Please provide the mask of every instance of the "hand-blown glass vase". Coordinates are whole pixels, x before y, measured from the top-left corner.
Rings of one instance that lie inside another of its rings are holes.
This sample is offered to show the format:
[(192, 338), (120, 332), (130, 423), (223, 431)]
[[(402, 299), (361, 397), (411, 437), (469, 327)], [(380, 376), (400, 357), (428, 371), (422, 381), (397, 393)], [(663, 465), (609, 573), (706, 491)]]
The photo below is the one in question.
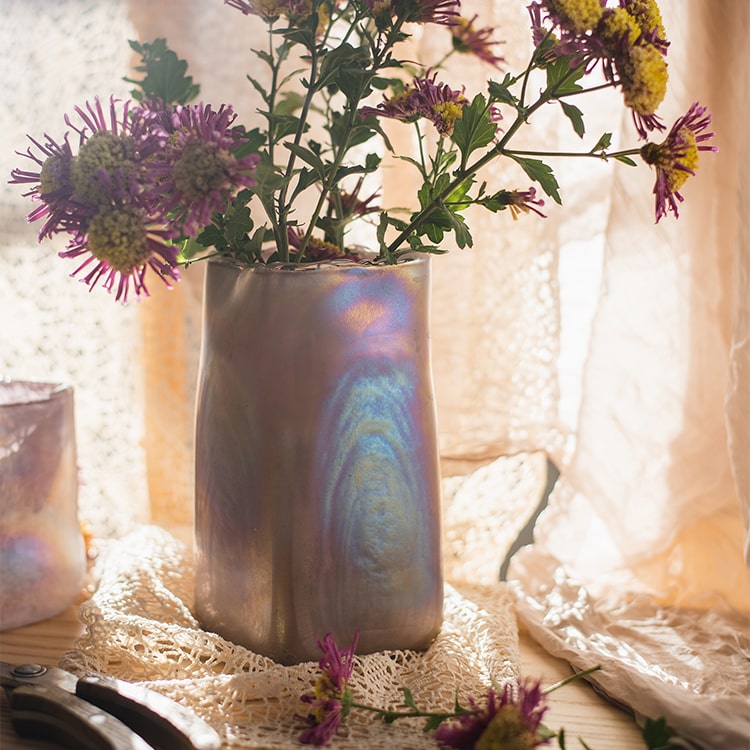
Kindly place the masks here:
[(283, 664), (318, 659), (316, 641), (331, 632), (340, 644), (348, 644), (359, 630), (359, 652), (427, 647), (441, 628), (443, 592), (440, 543), (440, 489), (435, 410), (429, 347), (429, 260), (417, 259), (393, 265), (347, 263), (239, 268), (220, 261), (208, 263), (196, 428), (196, 608), (202, 626)]
[(85, 544), (78, 516), (78, 474), (74, 418), (74, 396), (72, 387), (60, 384), (0, 379), (0, 630), (10, 629), (52, 617), (70, 606), (80, 594), (86, 567)]

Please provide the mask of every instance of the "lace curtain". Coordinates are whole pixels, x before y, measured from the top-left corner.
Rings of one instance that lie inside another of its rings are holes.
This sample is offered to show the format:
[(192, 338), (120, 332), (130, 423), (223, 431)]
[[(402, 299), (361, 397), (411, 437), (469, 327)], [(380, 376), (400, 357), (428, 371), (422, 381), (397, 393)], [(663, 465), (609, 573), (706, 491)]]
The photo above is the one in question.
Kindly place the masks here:
[[(750, 601), (750, 282), (750, 156), (745, 133), (750, 111), (750, 7), (745, 0), (663, 0), (660, 4), (670, 41), (670, 92), (661, 113), (670, 125), (697, 98), (711, 109), (720, 152), (702, 159), (698, 177), (687, 184), (680, 219), (653, 224), (652, 172), (612, 164), (555, 162), (564, 207), (546, 203), (547, 220), (476, 214), (472, 219), (476, 247), (434, 259), (433, 347), (442, 450), (448, 469), (477, 467), (510, 453), (553, 458), (562, 475), (535, 530), (535, 543), (517, 554), (509, 571), (521, 617), (543, 646), (580, 666), (605, 661), (599, 687), (641, 714), (667, 714), (676, 727), (707, 747), (729, 746), (746, 732)], [(82, 515), (100, 536), (120, 536), (148, 521), (188, 535), (192, 520), (192, 404), (200, 333), (201, 268), (193, 265), (172, 293), (151, 283), (152, 299), (125, 308), (67, 278), (65, 264), (54, 256), (63, 241), (36, 243), (36, 228), (23, 222), (28, 206), (4, 180), (0, 187), (0, 314), (0, 376), (71, 382), (76, 390)], [(0, 39), (0, 82), (5, 100), (0, 115), (0, 161), (6, 174), (20, 161), (12, 152), (26, 148), (25, 134), (62, 133), (62, 115), (92, 96), (128, 95), (122, 79), (133, 62), (126, 39), (164, 37), (186, 58), (207, 102), (232, 102), (244, 123), (252, 123), (256, 103), (244, 78), (263, 33), (218, 0), (4, 0)], [(499, 28), (505, 58), (516, 69), (529, 50), (526, 4), (510, 0), (466, 0), (463, 11)], [(632, 129), (615, 93), (604, 92), (586, 101), (587, 138), (612, 131), (614, 143), (630, 144)], [(578, 140), (551, 109), (535, 116), (532, 136), (556, 147)], [(463, 59), (445, 74), (454, 85), (471, 84), (489, 71)], [(383, 190), (396, 197), (412, 177), (393, 162), (383, 168)], [(445, 48), (443, 29), (423, 28), (413, 41), (423, 52)], [(527, 187), (527, 178), (503, 164), (492, 177), (511, 187)], [(405, 151), (412, 147), (405, 132), (392, 131)]]

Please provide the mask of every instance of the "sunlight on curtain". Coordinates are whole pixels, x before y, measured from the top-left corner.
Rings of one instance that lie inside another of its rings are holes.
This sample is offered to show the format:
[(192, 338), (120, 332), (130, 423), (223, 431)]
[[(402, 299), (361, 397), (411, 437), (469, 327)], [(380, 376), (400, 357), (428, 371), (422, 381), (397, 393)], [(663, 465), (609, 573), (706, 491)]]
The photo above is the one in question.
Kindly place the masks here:
[(43, 0), (3, 0), (0, 27), (0, 89), (4, 98), (0, 114), (0, 225), (3, 231), (0, 240), (0, 377), (65, 382), (74, 386), (80, 482), (79, 504), (82, 516), (98, 535), (118, 534), (150, 518), (142, 448), (143, 426), (142, 384), (137, 363), (140, 359), (141, 341), (137, 307), (122, 308), (100, 290), (90, 294), (85, 286), (66, 277), (76, 264), (56, 258), (66, 241), (62, 236), (38, 245), (35, 239), (40, 225), (27, 225), (23, 217), (32, 209), (20, 186), (7, 184), (12, 167), (33, 168), (33, 163), (13, 153), (28, 149), (27, 133), (40, 140), (46, 132), (58, 140), (65, 131), (64, 115), (93, 97), (127, 96), (128, 86), (121, 80), (131, 60), (125, 39), (134, 33), (123, 3), (76, 0), (50, 3)]
[[(738, 729), (737, 690), (750, 690), (735, 659), (749, 656), (750, 581), (742, 550), (745, 524), (750, 523), (750, 188), (750, 152), (742, 131), (750, 116), (750, 7), (745, 0), (661, 0), (670, 47), (671, 90), (662, 112), (668, 125), (697, 98), (712, 110), (720, 153), (703, 158), (698, 177), (687, 184), (680, 219), (653, 224), (652, 172), (612, 164), (555, 162), (564, 205), (545, 204), (547, 217), (476, 214), (472, 221), (475, 246), (433, 260), (433, 354), (442, 452), (450, 465), (482, 465), (504, 454), (549, 454), (563, 474), (535, 533), (535, 545), (520, 552), (512, 568), (522, 617), (545, 647), (580, 666), (588, 659), (608, 662), (601, 688), (640, 712), (666, 713), (677, 728), (710, 745), (701, 726), (725, 725), (727, 744)], [(200, 333), (201, 269), (193, 266), (173, 292), (151, 286), (154, 299), (123, 309), (99, 289), (91, 293), (66, 277), (66, 264), (54, 255), (63, 242), (37, 244), (18, 187), (1, 184), (0, 376), (70, 381), (76, 389), (82, 514), (103, 535), (119, 535), (144, 519), (188, 532), (192, 521), (192, 419)], [(5, 0), (0, 76), (7, 104), (0, 112), (0, 140), (5, 173), (20, 161), (11, 152), (25, 149), (25, 134), (62, 133), (62, 114), (96, 94), (128, 93), (121, 79), (132, 60), (125, 40), (164, 37), (186, 58), (207, 102), (233, 102), (243, 122), (252, 125), (257, 102), (244, 78), (263, 36), (251, 37), (252, 22), (214, 2), (179, 0), (64, 0)], [(504, 55), (515, 70), (524, 62), (530, 41), (525, 1), (466, 0), (464, 14), (480, 13), (482, 24), (499, 26)], [(627, 146), (633, 129), (614, 92), (602, 92), (585, 102), (587, 140), (612, 131), (614, 144)], [(553, 148), (578, 145), (578, 139), (553, 107), (536, 114), (532, 130)], [(413, 200), (405, 165), (389, 161), (382, 170), (383, 189), (389, 197)], [(488, 70), (463, 59), (445, 72), (453, 86), (470, 85)], [(488, 177), (498, 186), (527, 189), (529, 179), (509, 165), (496, 165)], [(413, 40), (422, 52), (447, 48), (445, 29), (428, 28)], [(689, 666), (667, 658), (678, 642), (686, 653), (706, 656)], [(390, 128), (402, 154), (414, 146), (409, 128)], [(710, 648), (711, 634), (733, 639), (724, 657)], [(663, 666), (656, 678), (637, 666), (645, 658)], [(692, 695), (717, 713), (710, 721), (696, 709)], [(615, 652), (597, 652), (591, 644), (597, 639)], [(613, 647), (633, 642), (627, 659)], [(725, 689), (715, 687), (723, 669)]]

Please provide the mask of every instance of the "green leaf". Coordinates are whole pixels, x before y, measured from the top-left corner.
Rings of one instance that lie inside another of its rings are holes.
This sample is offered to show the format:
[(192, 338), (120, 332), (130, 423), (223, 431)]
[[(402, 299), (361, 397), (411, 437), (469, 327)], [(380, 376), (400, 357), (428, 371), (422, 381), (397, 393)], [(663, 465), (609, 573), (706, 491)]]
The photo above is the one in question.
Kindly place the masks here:
[(509, 104), (515, 107), (518, 103), (518, 99), (511, 93), (510, 86), (514, 81), (513, 77), (507, 73), (502, 83), (490, 80), (488, 86), (488, 91), (491, 102)]
[(637, 164), (634, 160), (627, 156), (623, 155), (617, 155), (613, 157), (618, 161), (625, 164), (629, 166), (637, 166)]
[(278, 142), (287, 136), (296, 133), (299, 123), (299, 118), (290, 114), (274, 114), (262, 111), (260, 112), (269, 122), (269, 129), (271, 132), (274, 143)]
[(404, 704), (408, 707), (418, 711), (417, 706), (411, 690), (405, 687), (402, 689), (404, 697)]
[(497, 133), (496, 125), (490, 121), (490, 114), (485, 97), (481, 94), (477, 94), (469, 105), (464, 106), (461, 118), (456, 121), (452, 137), (453, 142), (458, 146), (464, 163), (474, 151), (491, 143)]
[(319, 177), (315, 171), (305, 168), (304, 168), (299, 171), (297, 184), (291, 197), (294, 198), (319, 180)]
[(571, 122), (577, 135), (582, 138), (585, 133), (585, 128), (582, 111), (577, 107), (563, 101), (559, 102), (565, 114)]
[(612, 137), (612, 133), (604, 133), (599, 139), (596, 144), (591, 150), (591, 153), (594, 153), (598, 151), (606, 150), (611, 145)]
[(130, 40), (130, 47), (141, 56), (141, 64), (135, 67), (136, 72), (146, 73), (141, 80), (123, 78), (126, 82), (136, 84), (139, 88), (131, 92), (134, 99), (140, 101), (146, 98), (158, 98), (168, 104), (186, 104), (198, 95), (200, 87), (193, 83), (192, 77), (186, 75), (188, 64), (167, 47), (166, 39), (160, 38), (150, 43), (141, 43)]
[(523, 158), (512, 154), (508, 154), (512, 158), (521, 166), (529, 178), (538, 183), (542, 187), (543, 191), (561, 206), (562, 202), (559, 191), (559, 185), (551, 168), (540, 160), (528, 158)]
[(551, 63), (546, 66), (547, 80), (547, 90), (554, 90), (554, 97), (556, 98), (582, 91), (582, 87), (577, 82), (584, 74), (584, 67), (582, 66), (571, 72), (571, 66), (574, 58), (566, 57), (558, 57)]
[(642, 732), (642, 736), (648, 750), (686, 750), (691, 747), (688, 743), (676, 735), (669, 727), (665, 717), (661, 717), (657, 719), (646, 718)]
[(300, 93), (289, 91), (280, 96), (273, 111), (278, 115), (290, 115), (300, 110), (304, 102), (304, 98)]
[(242, 131), (242, 137), (245, 141), (233, 148), (233, 153), (237, 159), (253, 154), (258, 153), (266, 142), (266, 135), (256, 128), (250, 131)]
[(444, 719), (440, 716), (432, 716), (427, 718), (423, 730), (426, 733), (434, 731), (443, 723)]
[(307, 148), (298, 144), (285, 141), (284, 146), (310, 166), (316, 172), (320, 179), (325, 179), (326, 171), (324, 163), (314, 152)]

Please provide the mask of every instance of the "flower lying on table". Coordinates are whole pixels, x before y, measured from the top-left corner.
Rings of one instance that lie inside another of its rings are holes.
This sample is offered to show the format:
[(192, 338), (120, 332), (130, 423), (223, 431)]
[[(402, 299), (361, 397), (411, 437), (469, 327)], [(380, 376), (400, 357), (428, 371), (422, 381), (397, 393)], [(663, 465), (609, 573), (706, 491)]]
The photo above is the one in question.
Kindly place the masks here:
[[(564, 729), (554, 732), (543, 724), (542, 720), (548, 708), (547, 697), (553, 691), (600, 670), (600, 666), (578, 672), (546, 688), (542, 688), (540, 682), (526, 679), (506, 683), (501, 687), (490, 687), (481, 703), (470, 696), (465, 707), (456, 700), (453, 710), (445, 712), (426, 711), (419, 709), (410, 690), (404, 687), (404, 710), (383, 709), (358, 702), (349, 683), (354, 669), (354, 656), (358, 638), (356, 634), (349, 648), (340, 649), (330, 633), (317, 642), (322, 654), (318, 664), (320, 671), (312, 693), (304, 693), (299, 700), (310, 706), (307, 715), (299, 717), (308, 725), (299, 736), (300, 743), (321, 746), (327, 745), (336, 735), (341, 723), (352, 709), (367, 710), (386, 723), (404, 719), (422, 719), (425, 733), (431, 732), (439, 747), (457, 750), (528, 750), (549, 744), (556, 738), (561, 749), (565, 749), (566, 736)], [(647, 719), (642, 732), (646, 750), (681, 750), (690, 746), (674, 735), (663, 718), (656, 720)], [(589, 746), (579, 737), (580, 745), (589, 750)]]
[[(560, 190), (547, 157), (572, 157), (635, 164), (635, 156), (656, 169), (655, 201), (657, 222), (671, 211), (677, 217), (683, 182), (697, 170), (699, 151), (711, 150), (710, 114), (696, 101), (659, 144), (646, 139), (665, 128), (656, 112), (666, 95), (668, 43), (657, 0), (532, 0), (529, 6), (532, 45), (527, 65), (519, 72), (494, 76), (506, 61), (496, 52), (495, 30), (461, 15), (459, 0), (226, 0), (226, 5), (268, 28), (268, 48), (254, 51), (267, 74), (248, 77), (262, 102), (251, 128), (236, 123), (232, 108), (189, 103), (200, 90), (162, 38), (150, 44), (130, 43), (142, 58), (132, 104), (90, 102), (75, 108), (76, 122), (67, 117), (68, 132), (60, 140), (47, 135), (25, 153), (37, 167), (12, 170), (11, 182), (31, 186), (26, 195), (39, 204), (29, 215), (30, 220), (44, 219), (39, 240), (62, 232), (71, 237), (61, 256), (79, 262), (74, 271), (91, 288), (100, 283), (119, 299), (147, 294), (146, 272), (150, 269), (168, 285), (178, 278), (177, 265), (220, 254), (238, 263), (309, 262), (365, 255), (351, 240), (351, 226), (367, 221), (376, 260), (392, 264), (408, 252), (443, 253), (448, 235), (460, 249), (473, 245), (465, 213), (471, 205), (498, 212), (541, 214), (542, 194), (561, 204)], [(605, 133), (582, 147), (559, 151), (515, 147), (514, 140), (542, 107), (555, 104), (581, 141), (586, 135), (581, 95), (604, 88), (619, 89), (643, 146), (611, 151), (611, 134)], [(410, 210), (380, 206), (377, 174), (388, 152), (419, 173), (420, 187)], [(480, 92), (443, 81), (443, 63), (453, 54), (473, 54), (493, 71)], [(445, 48), (439, 61), (414, 61), (404, 45), (415, 25), (432, 25), (445, 30)], [(396, 155), (382, 123), (388, 118), (414, 126), (417, 146), (415, 154)], [(489, 184), (485, 168), (499, 158), (516, 163), (518, 178), (537, 185), (514, 187)], [(77, 136), (77, 154), (69, 141)]]
[(388, 724), (403, 719), (423, 719), (425, 732), (434, 732), (434, 738), (441, 747), (463, 750), (527, 750), (546, 744), (557, 735), (542, 724), (542, 718), (547, 709), (546, 695), (561, 686), (596, 671), (599, 667), (581, 672), (547, 689), (542, 689), (540, 682), (520, 681), (488, 690), (483, 704), (470, 697), (466, 708), (456, 702), (453, 710), (446, 712), (420, 711), (409, 689), (404, 689), (405, 710), (382, 709), (357, 702), (349, 683), (353, 670), (357, 636), (350, 647), (340, 650), (329, 632), (318, 644), (322, 654), (318, 664), (320, 671), (312, 694), (306, 693), (301, 696), (301, 701), (309, 705), (308, 715), (302, 717), (308, 726), (298, 737), (302, 744), (325, 745), (335, 737), (341, 722), (352, 709), (367, 710)]

